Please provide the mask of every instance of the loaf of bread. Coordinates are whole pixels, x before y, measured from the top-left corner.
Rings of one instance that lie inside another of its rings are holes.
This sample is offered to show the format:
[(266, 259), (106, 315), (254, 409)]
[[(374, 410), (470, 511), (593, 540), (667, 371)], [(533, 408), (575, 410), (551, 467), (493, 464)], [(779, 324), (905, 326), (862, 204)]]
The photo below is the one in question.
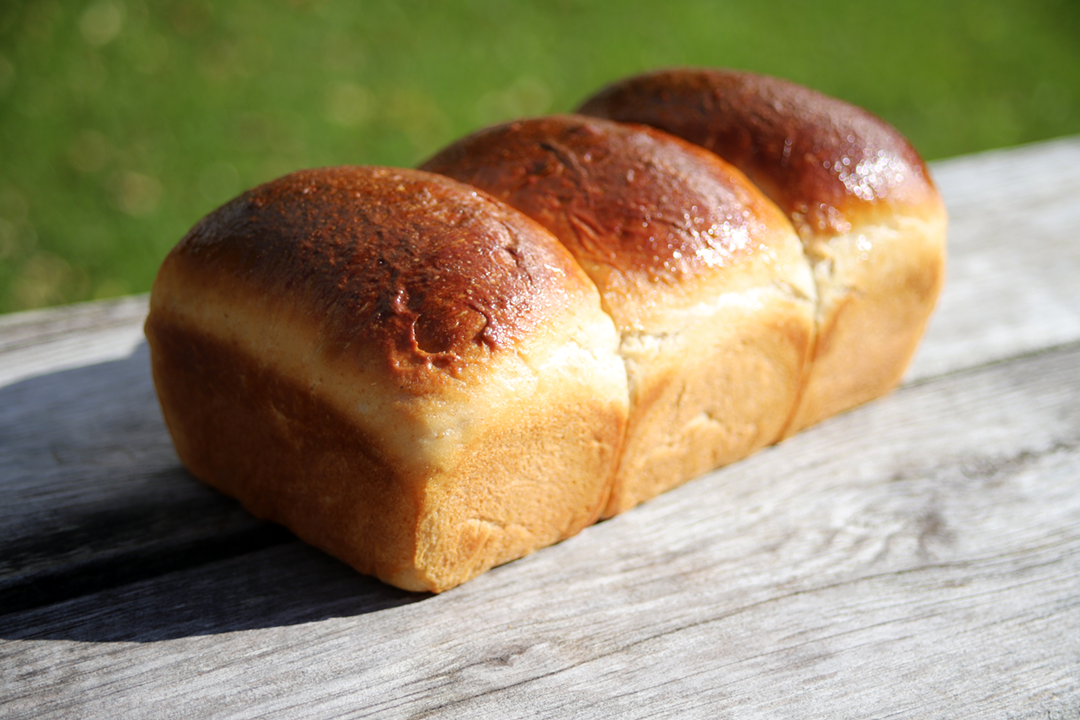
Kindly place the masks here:
[(886, 393), (898, 384), (912, 356), (941, 289), (945, 267), (946, 217), (944, 206), (920, 156), (899, 132), (867, 111), (785, 80), (748, 73), (716, 69), (674, 69), (653, 72), (618, 82), (583, 103), (580, 113), (656, 127), (707, 148), (740, 169), (788, 215), (802, 240), (816, 280), (818, 301), (816, 338), (812, 366), (800, 406), (787, 434)]
[(146, 329), (155, 384), (179, 457), (194, 475), (354, 567), (404, 589), (441, 593), (497, 565), (547, 546), (896, 385), (942, 284), (945, 211), (920, 159), (897, 133), (862, 111), (778, 80), (714, 71), (671, 71), (626, 81), (590, 100), (579, 114), (521, 120), (478, 132), (437, 153), (418, 170), (344, 166), (298, 172), (248, 191), (201, 220), (167, 256), (154, 283)]

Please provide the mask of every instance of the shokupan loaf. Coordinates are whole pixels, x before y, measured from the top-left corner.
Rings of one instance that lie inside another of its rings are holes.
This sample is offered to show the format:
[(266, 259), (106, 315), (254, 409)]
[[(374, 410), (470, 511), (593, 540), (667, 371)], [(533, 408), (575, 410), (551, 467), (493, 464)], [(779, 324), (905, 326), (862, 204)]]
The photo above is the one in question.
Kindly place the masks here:
[(200, 221), (167, 256), (154, 283), (146, 329), (156, 387), (179, 457), (195, 476), (241, 501), (254, 514), (286, 525), (300, 538), (393, 585), (412, 590), (443, 591), (503, 562), (566, 538), (595, 521), (605, 507), (627, 417), (627, 386), (613, 322), (601, 308), (596, 288), (566, 250), (544, 229), (513, 209), (453, 180), (412, 170), (347, 167), (299, 172), (247, 192)]
[(798, 238), (787, 219), (738, 171), (714, 155), (663, 132), (579, 116), (558, 116), (519, 121), (483, 130), (448, 147), (421, 167), (474, 185), (517, 208), (549, 229), (571, 252), (599, 288), (602, 303), (615, 321), (629, 381), (630, 420), (606, 516), (619, 513), (705, 472), (739, 459), (779, 439), (795, 410), (813, 337), (814, 284)]
[(685, 68), (658, 71), (617, 82), (583, 103), (580, 113), (660, 128), (706, 148), (739, 168), (787, 214), (801, 238), (814, 271), (818, 297), (817, 328), (813, 363), (800, 406), (787, 434), (886, 393), (899, 383), (918, 343), (941, 288), (945, 270), (946, 212), (922, 159), (902, 135), (869, 112), (782, 79), (731, 70)]
[(943, 276), (945, 215), (920, 158), (892, 128), (858, 109), (779, 80), (723, 71), (678, 70), (635, 78), (603, 91), (574, 115), (528, 119), (485, 130), (453, 144), (416, 170), (344, 166), (297, 172), (247, 192), (202, 219), (166, 257), (153, 287), (146, 329), (155, 384), (178, 455), (194, 475), (361, 571), (405, 589), (442, 592), (504, 562), (567, 538), (589, 525), (890, 389), (898, 382), (936, 298)]

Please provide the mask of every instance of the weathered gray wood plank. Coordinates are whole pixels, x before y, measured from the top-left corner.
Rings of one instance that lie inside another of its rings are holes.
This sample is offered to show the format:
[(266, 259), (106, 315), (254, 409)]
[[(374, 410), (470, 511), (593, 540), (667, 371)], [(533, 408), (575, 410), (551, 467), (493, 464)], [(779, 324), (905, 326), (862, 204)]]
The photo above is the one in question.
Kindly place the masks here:
[(149, 375), (145, 344), (126, 358), (29, 377), (0, 390), (0, 610), (19, 609), (70, 597), (82, 591), (95, 589), (288, 540), (286, 534), (251, 517), (236, 503), (194, 481), (178, 462), (163, 422)]
[(936, 164), (935, 171), (953, 215), (951, 271), (945, 294), (905, 389), (581, 534), (439, 597), (410, 595), (379, 584), (261, 524), (180, 470), (159, 417), (140, 340), (145, 297), (0, 318), (0, 611), (0, 658), (0, 716), (216, 716), (545, 717), (1080, 717), (1080, 284), (1080, 137)]
[(123, 358), (129, 355), (143, 342), (142, 325), (148, 309), (148, 296), (142, 295), (118, 299), (0, 316), (0, 388), (23, 378)]
[(827, 422), (775, 448), (687, 485), (553, 548), (501, 568), (439, 597), (409, 596), (357, 578), (303, 547), (288, 545), (2, 619), (0, 657), (6, 691), (1, 709), (9, 716), (245, 717), (282, 713), (297, 717), (807, 717), (1080, 717), (1080, 344), (909, 386), (888, 398)]
[(1080, 197), (1080, 136), (959, 158), (933, 164), (932, 171), (944, 197), (950, 215), (948, 272), (945, 290), (908, 377), (924, 378), (1080, 339)]
[[(0, 549), (0, 608), (23, 608), (118, 583), (283, 541), (284, 537), (240, 511), (235, 504), (198, 485), (179, 467), (163, 426), (152, 389), (141, 332), (147, 297), (139, 297), (0, 317)], [(915, 380), (1080, 339), (1080, 249), (1080, 202), (1080, 137), (949, 161), (934, 167), (953, 216), (951, 279), (911, 375)]]

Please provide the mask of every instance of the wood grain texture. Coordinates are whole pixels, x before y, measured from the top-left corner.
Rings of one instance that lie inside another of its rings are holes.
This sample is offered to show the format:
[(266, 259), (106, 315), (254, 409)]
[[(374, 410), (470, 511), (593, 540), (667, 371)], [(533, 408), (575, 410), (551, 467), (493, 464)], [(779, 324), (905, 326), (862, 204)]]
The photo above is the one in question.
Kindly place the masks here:
[(112, 300), (0, 316), (0, 388), (24, 378), (126, 357), (145, 342), (141, 327), (148, 311), (148, 296), (142, 295)]
[(932, 377), (963, 368), (1007, 358), (1080, 339), (1080, 237), (1080, 136), (1023, 147), (957, 158), (933, 164), (931, 169), (945, 200), (950, 217), (948, 270), (945, 291), (907, 377), (914, 379)]
[(542, 551), (437, 597), (406, 593), (370, 580), (245, 514), (231, 501), (199, 485), (178, 466), (157, 409), (139, 336), (145, 298), (0, 318), (0, 716), (9, 717), (510, 717), (959, 717), (1080, 718), (1080, 290), (1073, 279), (1080, 276), (1080, 137), (941, 163), (933, 168), (953, 215), (950, 280), (907, 387)]
[(716, 472), (540, 554), (507, 565), (440, 597), (410, 596), (359, 578), (304, 547), (287, 545), (5, 618), (0, 629), (9, 716), (62, 714), (77, 706), (80, 716), (128, 715), (241, 717), (287, 711), (290, 716), (469, 717), (652, 717), (801, 716), (1075, 717), (1080, 705), (1080, 434), (1080, 346), (1070, 347), (904, 389), (890, 398), (835, 419), (738, 465)]
[(148, 357), (144, 344), (126, 358), (48, 373), (0, 387), (0, 548), (0, 607), (9, 610), (31, 607), (166, 571), (288, 540), (289, 535), (248, 515), (236, 503), (194, 481), (177, 460), (159, 411), (148, 370)]

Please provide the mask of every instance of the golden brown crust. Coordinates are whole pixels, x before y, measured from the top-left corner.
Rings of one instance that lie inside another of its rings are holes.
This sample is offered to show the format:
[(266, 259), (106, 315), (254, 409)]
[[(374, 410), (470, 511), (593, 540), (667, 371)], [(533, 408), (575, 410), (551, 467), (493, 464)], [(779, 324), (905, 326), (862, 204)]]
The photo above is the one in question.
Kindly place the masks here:
[(183, 262), (189, 258), (234, 274), (270, 293), (299, 294), (318, 312), (326, 314), (333, 346), (349, 347), (355, 337), (364, 337), (363, 348), (378, 344), (389, 367), (406, 378), (417, 378), (412, 368), (436, 365), (457, 373), (479, 346), (491, 351), (505, 350), (542, 320), (554, 304), (567, 302), (568, 275), (579, 284), (584, 277), (560, 247), (549, 243), (543, 230), (489, 197), (440, 176), (412, 170), (371, 167), (340, 167), (296, 172), (247, 192), (203, 219), (180, 242), (167, 262)]
[(740, 169), (788, 214), (802, 235), (804, 228), (814, 233), (845, 233), (853, 222), (863, 222), (899, 210), (907, 212), (937, 197), (922, 158), (899, 132), (867, 111), (786, 80), (750, 73), (719, 69), (672, 69), (653, 72), (615, 83), (586, 101), (579, 110), (584, 114), (657, 127), (713, 151)]
[(711, 296), (775, 281), (777, 269), (768, 263), (769, 253), (787, 248), (793, 233), (785, 217), (742, 174), (712, 154), (668, 134), (645, 128), (578, 116), (554, 116), (522, 120), (482, 130), (450, 145), (421, 167), (473, 185), (520, 210), (548, 229), (568, 248), (600, 290), (604, 304), (621, 330), (645, 328), (670, 311), (699, 303), (704, 287)]
[(739, 172), (691, 145), (645, 127), (632, 127), (581, 116), (553, 116), (518, 121), (482, 130), (449, 146), (421, 166), (424, 170), (445, 174), (491, 192), (551, 230), (587, 266), (609, 266), (623, 273), (643, 275), (648, 280), (676, 284), (692, 274), (735, 262), (771, 234), (774, 222), (784, 224), (771, 204), (747, 185)]

